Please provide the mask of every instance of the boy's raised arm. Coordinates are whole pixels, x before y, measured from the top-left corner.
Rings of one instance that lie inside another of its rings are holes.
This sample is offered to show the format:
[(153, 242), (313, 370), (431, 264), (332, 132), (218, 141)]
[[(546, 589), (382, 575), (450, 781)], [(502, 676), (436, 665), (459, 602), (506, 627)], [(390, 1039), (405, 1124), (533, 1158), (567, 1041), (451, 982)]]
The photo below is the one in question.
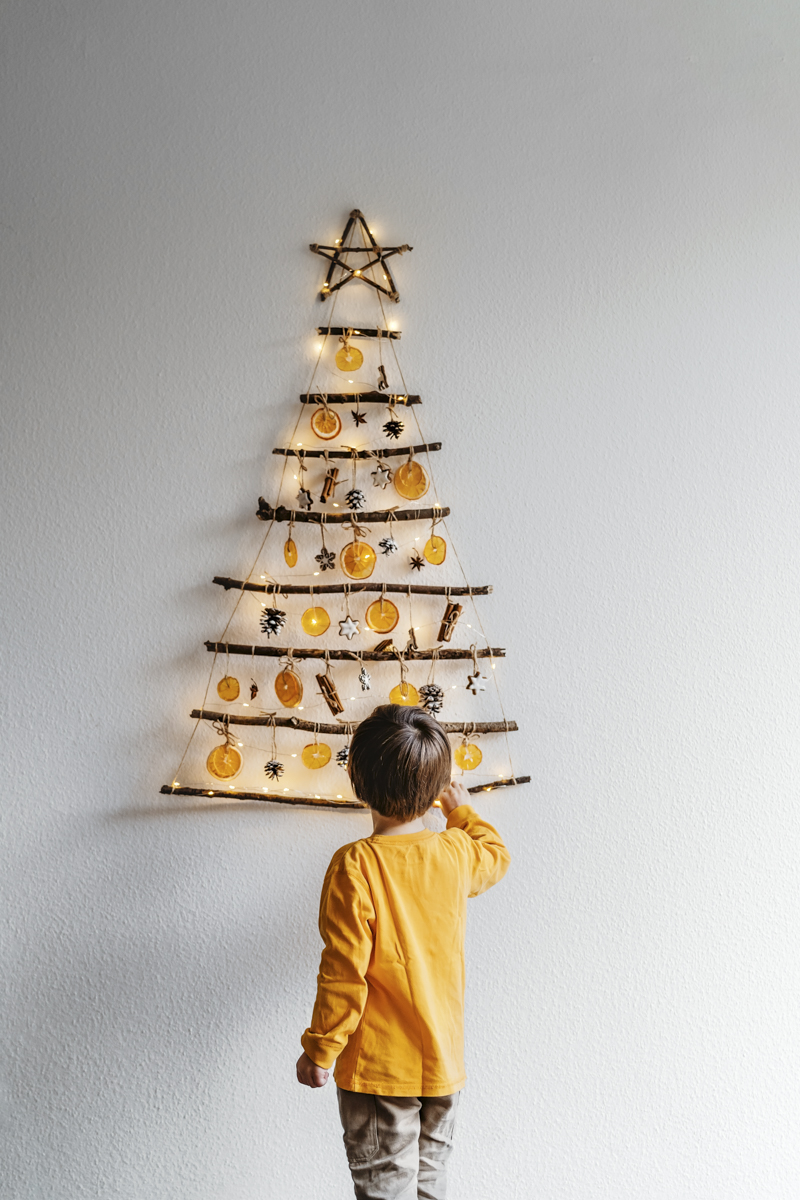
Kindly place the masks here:
[(443, 810), (447, 816), (447, 829), (458, 828), (464, 831), (470, 840), (468, 851), (470, 859), (471, 876), (468, 893), (470, 897), (480, 894), (498, 882), (505, 874), (510, 861), (510, 855), (496, 829), (480, 817), (469, 802), (471, 796), (460, 781), (454, 780), (439, 798)]
[(370, 922), (374, 919), (374, 909), (370, 892), (365, 880), (357, 869), (349, 869), (338, 854), (329, 866), (323, 885), (320, 904), (319, 927), (324, 944), (317, 981), (317, 993), (310, 1025), (302, 1035), (301, 1042), (307, 1055), (319, 1067), (329, 1070), (359, 1023), (367, 998), (366, 974), (372, 950), (373, 938)]

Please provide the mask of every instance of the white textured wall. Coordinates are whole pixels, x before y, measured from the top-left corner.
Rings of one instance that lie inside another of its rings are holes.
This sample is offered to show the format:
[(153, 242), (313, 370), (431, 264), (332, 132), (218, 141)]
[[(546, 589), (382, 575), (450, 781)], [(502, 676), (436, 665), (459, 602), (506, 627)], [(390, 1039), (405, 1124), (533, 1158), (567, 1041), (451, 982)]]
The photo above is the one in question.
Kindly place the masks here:
[(438, 478), (468, 574), (497, 586), (483, 611), (496, 641), (512, 650), (502, 668), (519, 770), (530, 769), (531, 787), (488, 797), (480, 808), (506, 835), (514, 865), (501, 887), (472, 904), (468, 942), (468, 1083), (452, 1168), (453, 1200), (793, 1200), (800, 1194), (797, 928), (800, 753), (798, 148), (800, 16), (792, 0), (518, 3), (255, 3), (11, 0), (1, 18), (4, 533), (4, 845), (3, 1196), (15, 1200), (342, 1200), (351, 1194), (332, 1087), (311, 1093), (293, 1080), (299, 1035), (309, 1019), (319, 948), (315, 919), (320, 878), (334, 848), (366, 831), (363, 816), (168, 800), (157, 789), (173, 773), (209, 668), (202, 641), (222, 627), (231, 604), (210, 576), (244, 570), (263, 530), (252, 514), (307, 378), (319, 264), (305, 246), (336, 233), (353, 204), (415, 252), (398, 265), (406, 378), (426, 398), (425, 431), (446, 441)]

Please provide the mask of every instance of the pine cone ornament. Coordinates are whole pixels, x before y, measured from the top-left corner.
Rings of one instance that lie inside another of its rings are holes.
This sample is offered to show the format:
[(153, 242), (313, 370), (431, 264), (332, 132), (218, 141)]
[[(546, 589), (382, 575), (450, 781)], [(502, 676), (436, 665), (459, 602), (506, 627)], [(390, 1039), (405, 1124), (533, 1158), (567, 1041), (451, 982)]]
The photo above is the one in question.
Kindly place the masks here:
[(315, 561), (319, 563), (321, 572), (330, 569), (335, 569), (335, 554), (324, 547), (315, 557)]
[(267, 778), (277, 781), (281, 778), (284, 772), (284, 766), (280, 761), (271, 760), (265, 764), (264, 770)]
[(336, 763), (345, 770), (348, 764), (350, 750), (349, 745), (339, 750), (336, 755)]
[(392, 536), (388, 536), (379, 541), (379, 547), (384, 555), (389, 555), (395, 553), (398, 549), (398, 545)]
[(355, 488), (349, 491), (345, 497), (345, 501), (351, 510), (360, 510), (365, 508), (366, 504), (366, 498), (364, 492), (359, 489)]
[(260, 622), (261, 631), (267, 634), (268, 637), (279, 632), (286, 623), (286, 612), (273, 607), (269, 607), (262, 610)]
[(391, 418), (383, 424), (383, 430), (387, 437), (397, 440), (404, 429), (404, 423), (396, 418)]
[(421, 686), (419, 690), (422, 706), (427, 711), (432, 714), (436, 714), (441, 711), (443, 705), (444, 695), (443, 690), (436, 684), (430, 683)]

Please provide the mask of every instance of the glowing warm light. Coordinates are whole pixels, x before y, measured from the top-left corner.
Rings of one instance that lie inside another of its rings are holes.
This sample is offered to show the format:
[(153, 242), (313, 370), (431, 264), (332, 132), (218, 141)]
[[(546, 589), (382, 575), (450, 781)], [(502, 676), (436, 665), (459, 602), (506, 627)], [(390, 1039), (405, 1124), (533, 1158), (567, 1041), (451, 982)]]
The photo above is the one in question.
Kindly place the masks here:
[(361, 271), (362, 270), (358, 269), (354, 271), (354, 275), (359, 276), (361, 275)]
[(341, 799), (343, 798), (341, 794), (337, 794), (337, 797), (335, 798)]
[(320, 572), (318, 571), (313, 572), (314, 576), (318, 576)]
[(318, 344), (315, 348), (316, 351), (319, 352), (322, 350), (322, 344)]
[(301, 711), (303, 710), (304, 706), (298, 706), (298, 710)]
[[(249, 707), (249, 702), (243, 702), (243, 706), (245, 707)], [(242, 743), (239, 743), (239, 745), (242, 745)]]
[(292, 752), (291, 757), (297, 757), (297, 754)]
[(339, 504), (336, 502), (334, 502), (333, 505), (333, 507), (339, 507)]
[(243, 744), (242, 742), (238, 742), (237, 745), (242, 748)]
[(288, 787), (283, 789), (285, 793), (289, 791)]
[(303, 443), (301, 442), (297, 442), (297, 446), (302, 446)]

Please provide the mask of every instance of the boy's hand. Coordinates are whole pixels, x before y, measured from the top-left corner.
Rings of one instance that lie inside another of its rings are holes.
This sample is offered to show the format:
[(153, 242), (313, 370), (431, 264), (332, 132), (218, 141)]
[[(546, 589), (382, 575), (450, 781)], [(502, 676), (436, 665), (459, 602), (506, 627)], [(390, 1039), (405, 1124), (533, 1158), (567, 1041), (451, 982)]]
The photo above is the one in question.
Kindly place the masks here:
[(329, 1071), (319, 1067), (312, 1061), (304, 1051), (296, 1063), (297, 1082), (313, 1088), (321, 1087), (325, 1085), (328, 1079)]
[(441, 806), (443, 812), (447, 815), (455, 808), (463, 804), (469, 804), (471, 801), (471, 797), (463, 783), (459, 780), (453, 780), (437, 798)]

